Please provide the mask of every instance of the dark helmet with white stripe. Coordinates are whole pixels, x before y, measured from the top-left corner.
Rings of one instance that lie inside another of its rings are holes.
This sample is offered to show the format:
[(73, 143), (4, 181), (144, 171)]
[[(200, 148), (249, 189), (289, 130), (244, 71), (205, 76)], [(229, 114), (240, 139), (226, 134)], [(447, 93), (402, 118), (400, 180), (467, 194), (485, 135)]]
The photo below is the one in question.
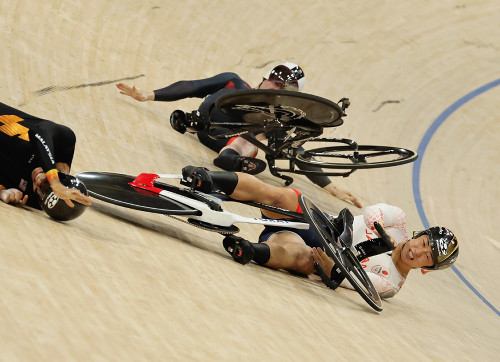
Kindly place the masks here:
[(271, 81), (279, 85), (280, 89), (302, 91), (305, 85), (305, 76), (303, 71), (301, 67), (294, 63), (289, 62), (285, 62), (275, 67), (268, 72), (264, 77), (265, 80)]

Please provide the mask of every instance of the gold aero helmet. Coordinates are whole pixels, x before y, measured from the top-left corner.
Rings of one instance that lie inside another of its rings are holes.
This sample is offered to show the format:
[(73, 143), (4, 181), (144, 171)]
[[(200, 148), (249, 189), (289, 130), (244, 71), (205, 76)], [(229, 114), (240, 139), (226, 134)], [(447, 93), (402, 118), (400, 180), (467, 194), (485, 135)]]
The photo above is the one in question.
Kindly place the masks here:
[(438, 227), (436, 226), (417, 233), (413, 237), (414, 239), (426, 234), (429, 238), (429, 244), (431, 247), (432, 252), (431, 252), (434, 265), (429, 267), (424, 267), (421, 269), (433, 270), (437, 270), (450, 267), (457, 259), (459, 252), (459, 247), (457, 238), (450, 230), (444, 227)]
[(302, 91), (305, 85), (305, 76), (303, 71), (300, 66), (294, 63), (288, 62), (280, 64), (269, 71), (263, 78), (266, 80), (271, 81), (277, 84), (281, 89), (288, 90)]

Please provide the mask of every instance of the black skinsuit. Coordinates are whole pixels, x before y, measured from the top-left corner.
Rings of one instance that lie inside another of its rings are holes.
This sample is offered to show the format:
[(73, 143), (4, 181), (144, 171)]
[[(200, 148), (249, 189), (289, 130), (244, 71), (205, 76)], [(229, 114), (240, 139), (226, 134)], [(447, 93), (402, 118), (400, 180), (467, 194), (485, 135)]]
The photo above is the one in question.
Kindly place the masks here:
[(0, 184), (7, 189), (16, 188), (28, 195), (28, 205), (39, 209), (38, 198), (34, 195), (31, 175), (34, 168), (41, 167), (45, 172), (56, 168), (56, 162), (62, 162), (71, 166), (76, 142), (76, 137), (72, 130), (65, 126), (27, 114), (0, 102)]
[[(236, 90), (248, 90), (252, 88), (235, 73), (222, 73), (213, 77), (199, 80), (189, 81), (180, 81), (161, 89), (154, 91), (155, 95), (155, 101), (173, 101), (192, 97), (204, 98), (198, 109), (201, 115), (208, 117), (215, 122), (228, 122), (229, 118), (224, 114), (214, 107), (216, 100), (221, 96)], [(223, 128), (219, 128), (208, 131), (203, 131), (196, 133), (201, 143), (218, 153), (228, 143), (227, 139), (216, 140), (208, 136), (226, 133), (229, 131)]]
[[(168, 102), (188, 98), (204, 98), (198, 109), (201, 115), (215, 122), (230, 122), (229, 118), (214, 106), (217, 99), (223, 95), (236, 90), (247, 90), (252, 88), (235, 73), (226, 72), (206, 79), (186, 81), (179, 81), (168, 86), (154, 91), (155, 97), (155, 101), (164, 101)], [(227, 145), (228, 139), (223, 139), (215, 140), (209, 135), (217, 135), (230, 132), (222, 127), (208, 131), (203, 131), (196, 133), (201, 143), (218, 153), (221, 149)], [(325, 176), (310, 176), (306, 175), (311, 181), (322, 188), (331, 183), (330, 179)], [(300, 167), (309, 170), (317, 170), (319, 169), (311, 166), (304, 167)]]

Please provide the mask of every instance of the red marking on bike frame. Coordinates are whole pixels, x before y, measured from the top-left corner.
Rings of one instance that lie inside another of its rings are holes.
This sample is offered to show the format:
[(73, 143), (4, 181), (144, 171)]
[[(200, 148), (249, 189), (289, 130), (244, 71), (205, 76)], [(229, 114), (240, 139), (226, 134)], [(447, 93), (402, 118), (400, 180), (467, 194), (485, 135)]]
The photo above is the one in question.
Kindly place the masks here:
[(154, 183), (157, 178), (159, 178), (158, 174), (153, 174), (143, 173), (139, 175), (138, 175), (135, 180), (129, 183), (129, 185), (159, 194), (163, 191), (162, 189), (155, 187), (154, 188)]
[[(369, 258), (366, 258), (364, 259), (359, 263), (365, 263), (369, 261)], [(363, 264), (361, 264), (363, 268), (367, 268), (367, 265)]]

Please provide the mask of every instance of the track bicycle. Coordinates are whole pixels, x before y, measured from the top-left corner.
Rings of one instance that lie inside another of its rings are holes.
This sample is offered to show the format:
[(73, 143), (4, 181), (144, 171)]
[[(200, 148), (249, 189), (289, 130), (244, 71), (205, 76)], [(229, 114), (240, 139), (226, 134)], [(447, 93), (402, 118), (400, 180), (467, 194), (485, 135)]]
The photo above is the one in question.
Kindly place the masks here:
[[(382, 311), (383, 307), (379, 296), (369, 278), (354, 255), (351, 248), (353, 218), (349, 211), (340, 214), (335, 226), (309, 198), (301, 194), (299, 200), (304, 213), (295, 212), (256, 202), (235, 200), (220, 192), (207, 194), (196, 190), (192, 187), (180, 187), (158, 181), (159, 178), (182, 179), (181, 175), (143, 173), (135, 177), (123, 174), (104, 172), (82, 172), (75, 176), (85, 184), (91, 196), (99, 200), (120, 206), (147, 212), (164, 214), (196, 227), (222, 234), (233, 234), (239, 231), (236, 223), (246, 223), (303, 229), (307, 229), (311, 226), (318, 237), (328, 255), (332, 258), (343, 274), (367, 303), (376, 311)], [(242, 203), (250, 206), (275, 212), (291, 218), (286, 220), (247, 217), (223, 210), (222, 203), (228, 201)], [(332, 288), (339, 286), (328, 283), (322, 270), (317, 269), (323, 281)]]
[[(228, 131), (211, 137), (215, 139), (228, 139), (239, 135), (264, 152), (271, 174), (284, 180), (286, 185), (293, 183), (293, 178), (282, 173), (310, 175), (341, 176), (346, 177), (359, 169), (377, 168), (401, 165), (415, 161), (418, 156), (415, 152), (401, 147), (366, 145), (358, 145), (355, 141), (344, 138), (330, 138), (320, 137), (326, 127), (337, 127), (343, 124), (343, 118), (350, 103), (348, 98), (342, 98), (337, 104), (324, 98), (309, 94), (283, 90), (243, 90), (228, 93), (218, 98), (214, 106), (228, 117), (228, 122), (215, 122), (196, 111), (188, 113), (178, 110), (171, 113), (170, 121), (173, 128), (182, 133), (222, 128)], [(306, 144), (317, 143), (323, 147), (307, 149), (302, 146)], [(278, 167), (275, 162), (282, 160), (289, 162), (287, 167)], [(264, 135), (268, 144), (263, 143), (258, 135)]]

